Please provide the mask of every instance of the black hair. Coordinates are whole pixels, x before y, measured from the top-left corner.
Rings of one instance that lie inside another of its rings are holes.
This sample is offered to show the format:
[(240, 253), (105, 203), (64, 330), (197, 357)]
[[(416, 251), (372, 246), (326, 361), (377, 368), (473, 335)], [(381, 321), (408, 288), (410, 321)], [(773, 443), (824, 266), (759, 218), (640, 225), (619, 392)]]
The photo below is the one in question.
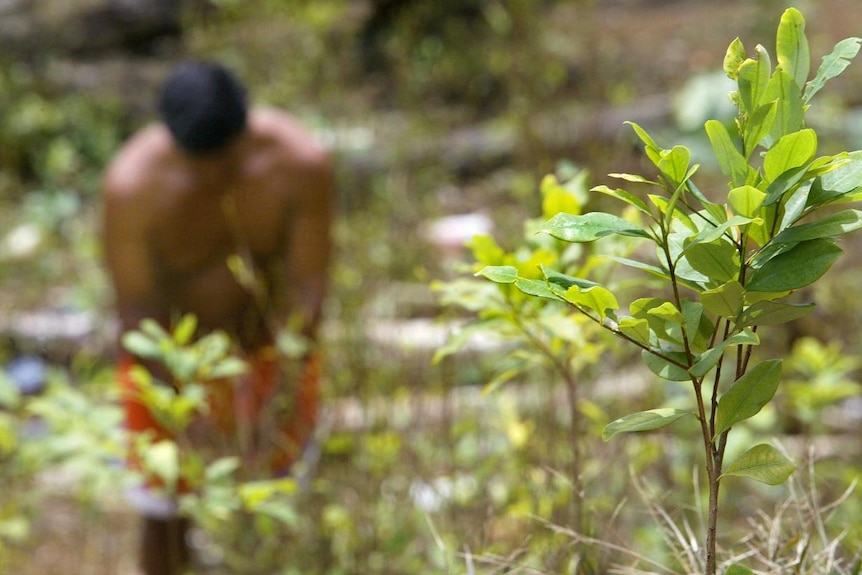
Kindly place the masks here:
[(164, 84), (158, 105), (162, 118), (178, 145), (190, 154), (202, 154), (218, 150), (226, 145), (245, 129), (247, 112), (246, 96), (244, 88), (231, 72), (219, 64), (204, 62), (188, 62), (178, 66)]

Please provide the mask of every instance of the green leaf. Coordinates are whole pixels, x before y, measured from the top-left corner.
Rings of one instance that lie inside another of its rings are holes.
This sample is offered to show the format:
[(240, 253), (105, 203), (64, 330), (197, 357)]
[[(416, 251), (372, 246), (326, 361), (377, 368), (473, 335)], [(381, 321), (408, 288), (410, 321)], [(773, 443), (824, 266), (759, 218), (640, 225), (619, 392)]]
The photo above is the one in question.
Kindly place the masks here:
[(838, 42), (830, 54), (822, 58), (822, 62), (814, 78), (806, 85), (804, 95), (804, 101), (807, 103), (825, 84), (829, 80), (840, 75), (857, 55), (862, 44), (862, 39), (854, 37), (850, 37)]
[(125, 349), (134, 355), (146, 359), (156, 359), (162, 356), (162, 351), (157, 342), (140, 332), (134, 331), (124, 333), (121, 339), (121, 343)]
[(659, 305), (651, 308), (645, 313), (677, 324), (682, 324), (684, 320), (682, 313), (680, 312), (672, 302), (666, 301)]
[(778, 64), (793, 77), (798, 86), (803, 87), (808, 79), (810, 65), (810, 56), (808, 43), (805, 33), (805, 21), (803, 16), (796, 8), (789, 8), (783, 13), (778, 27), (776, 43), (776, 53)]
[(766, 444), (761, 444), (753, 447), (744, 453), (732, 464), (726, 469), (722, 476), (739, 476), (751, 478), (769, 485), (779, 485), (785, 482), (790, 475), (795, 471), (795, 465), (788, 460), (775, 448)]
[(716, 437), (736, 424), (756, 415), (772, 398), (777, 390), (781, 374), (781, 360), (767, 360), (758, 364), (734, 382), (720, 398), (717, 409), (715, 435)]
[(644, 201), (630, 193), (621, 189), (612, 189), (606, 186), (602, 185), (591, 188), (591, 191), (601, 193), (618, 199), (632, 206), (644, 214), (651, 215), (648, 207)]
[(748, 291), (775, 292), (795, 290), (811, 284), (823, 275), (841, 255), (843, 251), (832, 242), (826, 239), (817, 239), (800, 243), (788, 250), (779, 254), (766, 262), (752, 274), (745, 286)]
[(658, 408), (650, 410), (629, 414), (610, 423), (603, 429), (602, 436), (605, 441), (609, 440), (617, 434), (622, 433), (644, 431), (650, 431), (664, 427), (686, 416), (691, 415), (691, 413), (683, 410), (668, 408)]
[(631, 126), (637, 135), (645, 145), (645, 153), (656, 166), (661, 159), (660, 155), (661, 149), (644, 129), (634, 122), (628, 121), (626, 123)]
[(720, 240), (712, 243), (696, 243), (685, 250), (685, 257), (691, 267), (698, 272), (703, 274), (715, 282), (723, 283), (737, 278), (740, 267), (739, 253), (735, 246), (729, 242)]
[(846, 161), (834, 170), (833, 170), (819, 177), (821, 187), (825, 190), (842, 194), (853, 191), (862, 186), (862, 150), (857, 150), (847, 154)]
[(651, 332), (648, 320), (630, 317), (626, 317), (619, 320), (619, 331), (638, 343), (649, 345)]
[(805, 166), (814, 158), (817, 150), (817, 135), (813, 129), (804, 129), (781, 137), (766, 153), (763, 164), (764, 174), (768, 181), (773, 182), (784, 173), (797, 168)]
[(548, 282), (543, 280), (535, 280), (519, 278), (515, 285), (521, 292), (529, 296), (538, 297), (560, 301), (564, 301), (564, 299), (550, 288)]
[(805, 316), (814, 309), (814, 303), (802, 304), (791, 304), (764, 300), (756, 303), (744, 310), (740, 316), (738, 326), (745, 327), (758, 325), (769, 326), (773, 326), (778, 325), (799, 319)]
[(786, 229), (773, 238), (773, 243), (794, 243), (816, 239), (829, 238), (855, 231), (862, 228), (862, 211), (851, 209), (847, 209), (828, 216), (820, 220), (790, 227)]
[(477, 263), (484, 264), (485, 266), (492, 265), (498, 265), (502, 263), (505, 256), (505, 252), (490, 235), (479, 234), (472, 237), (467, 243), (471, 250), (473, 256)]
[(179, 450), (177, 444), (169, 440), (161, 440), (149, 446), (144, 450), (143, 457), (145, 469), (149, 472), (153, 473), (165, 482), (169, 489), (175, 487), (177, 481), (179, 476)]
[(222, 457), (209, 464), (206, 469), (205, 474), (207, 482), (217, 482), (229, 479), (234, 472), (241, 467), (242, 463), (241, 458), (232, 456), (230, 457)]
[[(671, 381), (691, 381), (692, 378), (687, 369), (675, 364), (652, 352), (644, 350), (642, 353), (642, 358), (646, 366), (655, 374), (664, 379)], [(686, 358), (685, 354), (677, 352), (670, 352), (663, 354), (684, 365)]]
[(220, 361), (209, 370), (206, 375), (210, 378), (214, 379), (229, 378), (234, 378), (248, 372), (248, 366), (246, 362), (236, 357), (229, 357)]
[(739, 565), (732, 565), (725, 571), (724, 575), (755, 575), (753, 571), (746, 567)]
[(517, 268), (511, 266), (487, 266), (474, 275), (484, 277), (496, 283), (507, 284), (512, 284), (516, 282), (518, 278)]
[(764, 192), (752, 186), (745, 185), (732, 189), (728, 194), (728, 201), (734, 213), (745, 217), (752, 218), (756, 216), (766, 196)]
[(744, 303), (745, 289), (738, 281), (732, 280), (716, 288), (706, 291), (701, 294), (701, 301), (705, 310), (720, 317), (731, 318), (735, 318), (742, 313)]
[(690, 150), (683, 146), (677, 145), (670, 150), (662, 152), (662, 158), (657, 167), (674, 186), (677, 187), (691, 176), (688, 175), (691, 156)]
[(758, 345), (760, 340), (756, 333), (749, 330), (745, 330), (734, 335), (727, 339), (722, 341), (714, 347), (701, 354), (695, 364), (688, 370), (691, 375), (699, 378), (705, 375), (716, 366), (725, 352), (727, 347), (731, 346), (748, 345)]
[(591, 242), (609, 235), (616, 234), (627, 236), (650, 238), (649, 234), (639, 226), (615, 215), (601, 212), (593, 212), (582, 215), (559, 214), (547, 221), (541, 231), (549, 234), (558, 239), (569, 242)]
[(600, 286), (594, 286), (589, 288), (583, 289), (577, 286), (573, 286), (565, 292), (565, 299), (571, 303), (580, 306), (585, 307), (597, 313), (603, 320), (607, 315), (607, 310), (619, 310), (619, 304), (613, 293), (609, 290)]
[(731, 178), (734, 186), (744, 185), (747, 179), (750, 168), (745, 158), (735, 146), (724, 124), (716, 120), (708, 120), (705, 125), (706, 131), (722, 173), (727, 177)]
[(173, 330), (173, 340), (179, 345), (186, 345), (191, 341), (197, 328), (198, 322), (197, 318), (192, 314), (187, 314), (182, 317)]
[(540, 185), (540, 189), (543, 197), (542, 208), (544, 217), (549, 218), (561, 212), (576, 214), (581, 213), (582, 206), (577, 197), (563, 186), (554, 175), (550, 174), (543, 178)]
[(771, 61), (767, 52), (761, 45), (755, 47), (756, 59), (746, 59), (738, 68), (738, 81), (740, 100), (746, 112), (750, 114), (764, 101), (764, 96), (772, 69)]
[(729, 79), (736, 80), (738, 76), (738, 71), (739, 67), (745, 59), (746, 55), (745, 49), (741, 40), (737, 36), (728, 47), (723, 63), (723, 70)]
[(744, 144), (744, 152), (746, 159), (749, 158), (758, 145), (769, 135), (776, 118), (778, 110), (777, 103), (774, 101), (759, 106), (750, 116), (745, 124), (745, 129), (743, 134)]
[(575, 276), (560, 273), (545, 266), (539, 266), (546, 280), (553, 285), (561, 287), (564, 291), (573, 286), (576, 286), (585, 289), (601, 285), (593, 281)]
[(801, 89), (790, 74), (779, 68), (773, 75), (768, 84), (764, 101), (768, 102), (775, 101), (777, 108), (776, 117), (769, 136), (775, 141), (788, 134), (801, 130), (804, 124), (804, 105), (801, 95)]

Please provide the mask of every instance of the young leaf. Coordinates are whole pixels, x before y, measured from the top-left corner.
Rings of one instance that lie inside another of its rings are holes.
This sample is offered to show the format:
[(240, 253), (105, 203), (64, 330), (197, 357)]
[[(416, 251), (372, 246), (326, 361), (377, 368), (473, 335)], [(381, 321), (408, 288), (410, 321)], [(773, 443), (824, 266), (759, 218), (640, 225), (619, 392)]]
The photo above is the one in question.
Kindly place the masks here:
[(763, 100), (769, 102), (775, 101), (777, 108), (776, 116), (770, 134), (770, 138), (775, 141), (788, 134), (801, 130), (804, 123), (804, 105), (801, 94), (801, 89), (790, 74), (779, 68), (775, 72), (767, 85), (766, 91)]
[(650, 212), (648, 207), (644, 201), (630, 193), (621, 189), (612, 189), (607, 186), (601, 185), (591, 189), (591, 191), (605, 194), (618, 199), (632, 206), (639, 211), (650, 216)]
[(690, 150), (687, 147), (676, 145), (671, 150), (662, 152), (662, 158), (657, 167), (674, 186), (677, 187), (691, 176), (688, 175), (691, 156)]
[(685, 416), (691, 415), (691, 413), (683, 410), (668, 408), (659, 408), (631, 414), (618, 419), (610, 423), (603, 429), (602, 434), (603, 439), (607, 441), (616, 435), (620, 433), (655, 430), (666, 426)]
[(565, 292), (565, 300), (579, 306), (585, 307), (597, 313), (603, 320), (607, 315), (608, 310), (613, 311), (619, 309), (619, 304), (616, 298), (612, 292), (604, 287), (598, 286), (582, 289), (577, 286), (573, 286)]
[(155, 359), (161, 357), (162, 351), (158, 343), (139, 332), (135, 331), (130, 331), (122, 335), (121, 342), (124, 348), (132, 354), (145, 359)]
[(817, 135), (813, 129), (804, 129), (781, 137), (765, 155), (763, 164), (764, 176), (768, 181), (773, 182), (780, 176), (786, 172), (806, 165), (814, 158), (817, 148)]
[(573, 286), (577, 286), (581, 288), (586, 289), (601, 285), (593, 281), (578, 277), (560, 273), (545, 266), (539, 266), (546, 280), (551, 284), (561, 287), (564, 291)]
[(540, 189), (543, 197), (542, 205), (543, 217), (550, 218), (561, 212), (576, 214), (581, 213), (581, 203), (575, 195), (562, 186), (554, 175), (550, 174), (543, 178), (540, 185)]
[(750, 569), (740, 565), (736, 564), (731, 566), (725, 571), (724, 575), (756, 575)]
[(546, 222), (541, 231), (549, 234), (558, 239), (569, 242), (591, 242), (608, 235), (615, 234), (627, 236), (650, 238), (649, 234), (642, 228), (622, 218), (611, 214), (600, 212), (592, 212), (582, 215), (558, 214)]
[(731, 346), (746, 345), (759, 345), (759, 337), (753, 332), (749, 330), (745, 330), (734, 335), (708, 350), (699, 356), (697, 362), (688, 370), (691, 375), (700, 378), (707, 374), (712, 368), (716, 366), (725, 352), (727, 347)]
[(745, 129), (743, 134), (744, 146), (744, 155), (746, 159), (750, 157), (753, 152), (756, 148), (770, 133), (776, 117), (778, 108), (776, 102), (772, 101), (758, 107), (749, 117), (745, 125)]
[(701, 294), (701, 301), (705, 310), (720, 317), (731, 318), (735, 318), (741, 314), (743, 309), (745, 292), (744, 288), (738, 281), (732, 280), (716, 288), (706, 291)]
[(625, 123), (630, 125), (641, 140), (645, 145), (645, 153), (656, 166), (658, 163), (661, 159), (660, 153), (661, 149), (644, 129), (634, 122), (629, 121)]
[(772, 398), (777, 390), (781, 373), (781, 360), (767, 360), (756, 365), (733, 383), (721, 397), (718, 402), (715, 433), (716, 437), (736, 424), (756, 415)]
[(474, 275), (484, 277), (496, 283), (507, 284), (511, 284), (516, 282), (518, 278), (517, 268), (511, 266), (487, 266)]
[(849, 65), (859, 52), (862, 39), (854, 37), (850, 37), (838, 42), (830, 54), (822, 58), (822, 62), (816, 74), (815, 78), (806, 84), (804, 95), (804, 102), (808, 103), (813, 96), (824, 86), (827, 81), (841, 74)]
[(185, 345), (190, 342), (197, 328), (198, 320), (193, 314), (185, 314), (175, 327), (173, 331), (173, 340), (179, 345)]
[(552, 290), (547, 281), (519, 278), (515, 285), (521, 292), (527, 295), (560, 301), (566, 301)]
[(753, 447), (744, 453), (732, 464), (726, 469), (722, 476), (739, 476), (748, 477), (769, 485), (781, 485), (795, 470), (795, 465), (788, 460), (775, 448), (767, 444), (761, 444)]
[(746, 55), (744, 45), (738, 37), (732, 41), (727, 50), (723, 63), (723, 69), (726, 75), (732, 80), (736, 80), (738, 76), (738, 71), (739, 67), (745, 59)]
[(753, 113), (763, 100), (772, 71), (771, 61), (767, 52), (761, 45), (755, 47), (756, 59), (747, 59), (738, 67), (738, 82), (740, 98), (745, 111), (749, 114)]
[(826, 238), (802, 242), (767, 261), (751, 275), (745, 286), (748, 291), (775, 292), (795, 290), (811, 284), (823, 275), (841, 255), (843, 251)]
[(810, 65), (810, 56), (808, 43), (805, 33), (805, 21), (803, 16), (796, 8), (789, 8), (782, 15), (777, 32), (776, 47), (776, 54), (779, 66), (790, 74), (794, 79), (798, 86), (803, 87), (808, 79)]
[(746, 185), (734, 188), (728, 194), (728, 201), (732, 209), (735, 214), (750, 218), (755, 217), (766, 197), (765, 193), (755, 187)]
[(619, 320), (619, 331), (636, 342), (646, 345), (650, 344), (651, 331), (647, 320), (630, 317), (626, 317)]
[(735, 146), (725, 126), (717, 120), (708, 120), (705, 125), (706, 131), (722, 173), (731, 179), (734, 186), (740, 186), (745, 184), (750, 168), (745, 158)]

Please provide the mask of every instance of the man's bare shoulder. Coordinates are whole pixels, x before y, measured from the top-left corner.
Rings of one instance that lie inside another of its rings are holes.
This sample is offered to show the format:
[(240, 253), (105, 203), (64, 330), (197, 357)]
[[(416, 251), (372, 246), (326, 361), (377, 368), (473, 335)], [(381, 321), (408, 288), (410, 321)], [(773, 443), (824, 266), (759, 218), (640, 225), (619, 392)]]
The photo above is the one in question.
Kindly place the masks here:
[(170, 135), (162, 125), (151, 125), (138, 132), (118, 151), (104, 173), (103, 180), (103, 193), (107, 199), (130, 199), (145, 194), (157, 184), (157, 179), (170, 159), (173, 148)]
[(275, 146), (279, 151), (283, 160), (290, 163), (295, 168), (299, 166), (315, 169), (327, 166), (329, 161), (328, 152), (313, 133), (293, 116), (281, 110), (273, 108), (256, 108), (250, 113), (249, 122), (252, 131)]

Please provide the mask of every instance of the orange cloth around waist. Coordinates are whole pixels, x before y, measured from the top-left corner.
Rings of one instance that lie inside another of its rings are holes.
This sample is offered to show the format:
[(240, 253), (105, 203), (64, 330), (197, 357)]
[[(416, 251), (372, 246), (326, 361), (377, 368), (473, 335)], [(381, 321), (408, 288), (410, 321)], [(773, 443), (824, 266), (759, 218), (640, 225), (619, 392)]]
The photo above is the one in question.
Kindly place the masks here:
[[(243, 464), (247, 465), (246, 457), (252, 454), (257, 464), (263, 459), (269, 469), (260, 470), (271, 475), (283, 475), (299, 457), (314, 432), (320, 405), (321, 362), (319, 356), (311, 355), (293, 378), (285, 374), (272, 348), (265, 348), (246, 358), (248, 372), (231, 381), (221, 380), (206, 382), (209, 412), (192, 425), (203, 426), (209, 439), (223, 451), (231, 451), (220, 455), (238, 455), (244, 458)], [(123, 354), (118, 362), (118, 374), (126, 417), (126, 428), (133, 433), (149, 432), (154, 441), (172, 438), (141, 398), (140, 388), (132, 373), (136, 361), (131, 355)], [(141, 465), (133, 449), (129, 461), (135, 466)]]

